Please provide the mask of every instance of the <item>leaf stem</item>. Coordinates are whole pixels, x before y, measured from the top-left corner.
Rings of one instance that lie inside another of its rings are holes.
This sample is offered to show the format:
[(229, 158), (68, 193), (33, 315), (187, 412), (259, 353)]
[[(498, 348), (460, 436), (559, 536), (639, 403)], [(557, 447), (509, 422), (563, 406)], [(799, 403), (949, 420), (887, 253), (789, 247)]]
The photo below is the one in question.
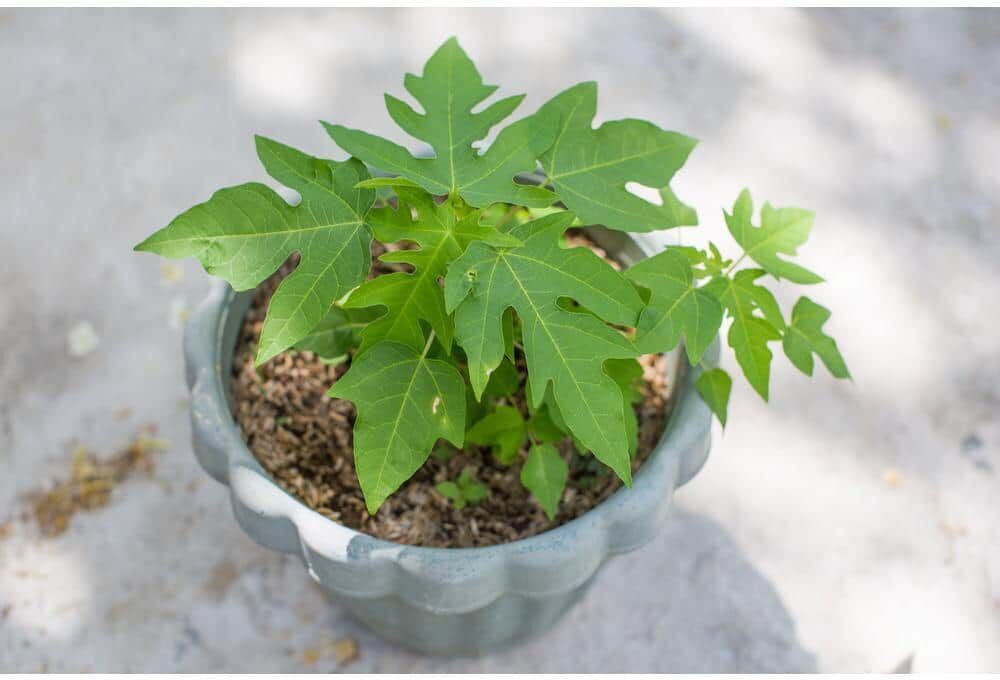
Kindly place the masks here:
[(420, 359), (424, 359), (428, 353), (432, 343), (435, 338), (435, 331), (431, 330), (424, 348), (421, 354)]
[(505, 225), (513, 218), (520, 206), (514, 204), (510, 204), (510, 205), (505, 213), (502, 217), (496, 228), (502, 230)]
[(746, 258), (748, 252), (744, 251), (740, 257), (724, 272), (724, 276), (728, 277), (729, 275), (742, 260)]

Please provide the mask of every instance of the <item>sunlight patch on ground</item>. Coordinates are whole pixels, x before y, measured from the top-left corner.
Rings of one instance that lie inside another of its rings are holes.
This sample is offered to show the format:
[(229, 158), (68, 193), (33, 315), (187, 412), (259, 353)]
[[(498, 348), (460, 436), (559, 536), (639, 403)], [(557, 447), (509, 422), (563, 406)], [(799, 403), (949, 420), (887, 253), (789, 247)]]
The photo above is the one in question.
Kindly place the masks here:
[(12, 543), (4, 548), (9, 550), (0, 568), (0, 603), (8, 603), (10, 607), (3, 629), (19, 628), (24, 636), (44, 640), (67, 641), (77, 633), (88, 615), (94, 589), (85, 566), (76, 554), (68, 551), (58, 542), (27, 542), (17, 546), (16, 539), (12, 539)]

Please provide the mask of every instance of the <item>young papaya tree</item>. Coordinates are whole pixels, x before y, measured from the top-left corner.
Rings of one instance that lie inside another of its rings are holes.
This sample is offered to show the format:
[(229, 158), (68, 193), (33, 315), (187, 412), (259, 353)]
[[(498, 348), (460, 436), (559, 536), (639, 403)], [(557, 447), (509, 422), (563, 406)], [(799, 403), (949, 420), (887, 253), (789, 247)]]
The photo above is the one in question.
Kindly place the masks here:
[[(569, 471), (555, 444), (567, 437), (630, 485), (637, 438), (634, 405), (641, 397), (639, 356), (682, 348), (688, 362), (700, 372), (695, 387), (724, 427), (733, 380), (724, 369), (703, 365), (705, 353), (722, 330), (749, 385), (766, 401), (774, 346), (779, 344), (794, 366), (811, 376), (816, 355), (836, 378), (850, 377), (835, 341), (822, 330), (831, 313), (808, 297), (800, 297), (787, 319), (766, 282), (781, 279), (808, 286), (823, 279), (790, 259), (811, 233), (812, 212), (763, 204), (756, 225), (751, 197), (745, 189), (723, 216), (737, 248), (730, 259), (712, 242), (704, 249), (674, 245), (622, 272), (585, 247), (567, 247), (563, 234), (574, 225), (595, 225), (631, 233), (698, 225), (697, 213), (674, 194), (670, 183), (696, 145), (693, 138), (632, 118), (594, 126), (598, 85), (587, 81), (561, 92), (537, 110), (511, 122), (525, 97), (517, 94), (488, 103), (497, 88), (486, 83), (454, 37), (434, 52), (420, 75), (408, 74), (403, 83), (415, 105), (386, 94), (387, 112), (404, 133), (429, 145), (432, 155), (417, 155), (396, 142), (356, 129), (323, 122), (331, 139), (351, 157), (342, 162), (315, 157), (264, 137), (256, 137), (257, 154), (268, 176), (300, 196), (294, 204), (257, 181), (223, 189), (180, 215), (135, 248), (173, 258), (193, 257), (237, 290), (254, 289), (296, 252), (299, 264), (278, 286), (268, 307), (255, 360), (259, 365), (294, 347), (329, 357), (349, 356), (350, 368), (331, 388), (329, 395), (355, 403), (354, 462), (367, 507), (371, 514), (425, 463), (439, 442), (487, 447), (501, 465), (521, 466), (519, 477), (551, 519), (555, 517)], [(462, 478), (439, 485), (439, 491), (461, 506), (483, 500), (487, 490), (464, 470)], [(399, 246), (380, 256), (407, 269), (370, 278), (373, 240)], [(658, 205), (628, 191), (629, 182), (659, 189)], [(523, 390), (525, 412), (510, 397)], [(496, 136), (486, 149), (479, 144), (499, 126)], [(517, 365), (526, 366), (527, 380), (520, 381)]]

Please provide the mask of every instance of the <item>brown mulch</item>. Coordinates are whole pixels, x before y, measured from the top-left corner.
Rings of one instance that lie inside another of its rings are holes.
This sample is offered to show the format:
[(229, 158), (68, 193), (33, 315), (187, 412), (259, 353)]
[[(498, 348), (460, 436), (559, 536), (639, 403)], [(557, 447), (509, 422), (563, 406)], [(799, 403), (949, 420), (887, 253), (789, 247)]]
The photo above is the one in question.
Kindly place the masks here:
[[(591, 456), (579, 456), (568, 437), (558, 447), (570, 467), (569, 479), (555, 521), (550, 521), (519, 481), (520, 464), (499, 465), (488, 448), (471, 446), (444, 461), (434, 456), (406, 483), (386, 501), (374, 517), (368, 515), (353, 465), (352, 434), (355, 412), (352, 403), (327, 397), (325, 392), (347, 369), (347, 365), (330, 366), (310, 352), (285, 352), (257, 369), (253, 360), (268, 301), (281, 278), (295, 265), (291, 262), (260, 287), (244, 321), (235, 352), (231, 383), (235, 417), (248, 447), (271, 476), (285, 489), (315, 510), (341, 524), (386, 540), (413, 545), (440, 547), (487, 546), (529, 537), (564, 523), (590, 510), (622, 486), (616, 475)], [(641, 357), (644, 370), (643, 401), (635, 406), (639, 424), (639, 443), (633, 471), (641, 465), (663, 432), (667, 415), (667, 390), (661, 356)], [(458, 511), (433, 488), (438, 482), (456, 479), (465, 467), (473, 468), (475, 477), (489, 487), (486, 500)], [(607, 259), (606, 255), (578, 233), (568, 234), (572, 245), (587, 245)], [(387, 271), (387, 265), (375, 261), (376, 274)], [(518, 395), (523, 410), (523, 388)]]

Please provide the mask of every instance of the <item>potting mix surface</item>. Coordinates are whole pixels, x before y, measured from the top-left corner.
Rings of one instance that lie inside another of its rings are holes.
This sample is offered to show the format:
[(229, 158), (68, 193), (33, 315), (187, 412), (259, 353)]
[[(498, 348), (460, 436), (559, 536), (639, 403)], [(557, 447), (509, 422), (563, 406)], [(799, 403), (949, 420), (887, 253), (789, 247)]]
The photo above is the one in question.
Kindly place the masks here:
[[(488, 447), (469, 446), (445, 459), (434, 455), (372, 516), (368, 514), (354, 468), (352, 438), (355, 411), (353, 403), (329, 397), (326, 393), (350, 364), (330, 365), (308, 351), (289, 351), (256, 368), (254, 357), (268, 303), (280, 280), (294, 267), (294, 259), (258, 288), (243, 323), (234, 354), (231, 382), (233, 413), (249, 449), (278, 484), (313, 509), (337, 522), (379, 538), (406, 544), (436, 547), (488, 546), (525, 538), (558, 526), (590, 510), (623, 485), (613, 472), (590, 455), (580, 456), (569, 436), (557, 445), (569, 466), (569, 477), (555, 521), (550, 521), (519, 480), (522, 457), (510, 466), (499, 464)], [(650, 355), (639, 358), (643, 368), (642, 401), (634, 405), (639, 427), (638, 444), (632, 471), (639, 467), (658, 442), (667, 421), (668, 391), (662, 355)], [(459, 510), (433, 487), (440, 482), (456, 479), (466, 467), (489, 489), (487, 499)], [(517, 351), (521, 388), (505, 401), (528, 414), (523, 388), (527, 375), (523, 355)], [(575, 230), (566, 234), (569, 245), (589, 247), (614, 265), (605, 252)], [(402, 270), (400, 265), (389, 265), (375, 259), (385, 250), (377, 241), (373, 245), (373, 275)]]

